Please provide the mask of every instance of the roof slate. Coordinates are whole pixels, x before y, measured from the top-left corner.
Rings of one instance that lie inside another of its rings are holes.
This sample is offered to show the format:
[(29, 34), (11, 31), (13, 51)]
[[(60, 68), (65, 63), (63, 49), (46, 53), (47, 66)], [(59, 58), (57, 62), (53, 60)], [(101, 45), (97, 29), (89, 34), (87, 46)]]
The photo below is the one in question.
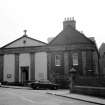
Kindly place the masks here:
[(94, 42), (92, 41), (83, 34), (78, 31), (70, 26), (69, 26), (66, 28), (57, 35), (49, 44), (50, 45), (64, 45), (77, 44), (94, 44)]

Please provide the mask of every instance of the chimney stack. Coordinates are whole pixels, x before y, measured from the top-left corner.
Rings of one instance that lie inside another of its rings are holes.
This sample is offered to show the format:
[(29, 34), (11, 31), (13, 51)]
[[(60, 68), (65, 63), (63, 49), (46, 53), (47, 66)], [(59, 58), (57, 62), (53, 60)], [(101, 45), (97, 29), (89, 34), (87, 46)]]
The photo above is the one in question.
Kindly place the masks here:
[(76, 26), (76, 20), (75, 22), (74, 17), (70, 18), (65, 18), (64, 22), (63, 23), (63, 29), (64, 29), (68, 26), (72, 26), (75, 30)]

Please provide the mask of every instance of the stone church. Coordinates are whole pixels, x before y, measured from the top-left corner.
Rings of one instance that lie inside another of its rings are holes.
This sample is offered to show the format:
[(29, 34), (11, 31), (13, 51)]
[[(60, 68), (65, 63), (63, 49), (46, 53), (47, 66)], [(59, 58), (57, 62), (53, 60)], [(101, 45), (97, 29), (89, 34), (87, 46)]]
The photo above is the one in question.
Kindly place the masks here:
[(25, 82), (30, 80), (34, 80), (47, 79), (47, 54), (43, 49), (42, 47), (46, 45), (46, 43), (40, 41), (29, 37), (26, 35), (26, 31), (25, 30), (25, 34), (21, 37), (10, 43), (6, 45), (0, 49), (0, 79), (1, 81), (16, 82)]
[(61, 84), (67, 82), (69, 77), (69, 71), (73, 66), (76, 70), (76, 74), (81, 76), (90, 75), (98, 75), (100, 71), (98, 66), (99, 64), (99, 59), (97, 47), (94, 41), (87, 37), (76, 29), (76, 22), (73, 18), (71, 19), (65, 19), (63, 23), (63, 29), (56, 37), (52, 39), (52, 41), (47, 44), (41, 41), (31, 38), (26, 35), (26, 31), (25, 30), (25, 34), (21, 37), (10, 43), (6, 45), (0, 49), (0, 81), (17, 82), (22, 82), (34, 80), (49, 80)]

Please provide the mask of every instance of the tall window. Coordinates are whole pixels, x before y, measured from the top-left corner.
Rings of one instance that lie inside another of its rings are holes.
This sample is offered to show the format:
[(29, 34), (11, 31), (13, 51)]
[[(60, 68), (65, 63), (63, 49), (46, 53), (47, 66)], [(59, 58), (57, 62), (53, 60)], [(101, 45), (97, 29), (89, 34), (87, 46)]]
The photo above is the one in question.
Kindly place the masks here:
[(78, 66), (79, 65), (78, 62), (78, 53), (74, 53), (72, 54), (73, 62), (73, 66)]
[(55, 55), (55, 66), (61, 66), (61, 55)]

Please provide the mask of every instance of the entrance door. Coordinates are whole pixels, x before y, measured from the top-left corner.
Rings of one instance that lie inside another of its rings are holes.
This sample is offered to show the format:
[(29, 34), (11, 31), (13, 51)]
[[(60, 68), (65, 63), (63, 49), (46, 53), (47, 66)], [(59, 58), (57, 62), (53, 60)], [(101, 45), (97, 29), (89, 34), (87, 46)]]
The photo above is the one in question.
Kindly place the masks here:
[(29, 80), (29, 67), (21, 67), (21, 82), (23, 83)]

